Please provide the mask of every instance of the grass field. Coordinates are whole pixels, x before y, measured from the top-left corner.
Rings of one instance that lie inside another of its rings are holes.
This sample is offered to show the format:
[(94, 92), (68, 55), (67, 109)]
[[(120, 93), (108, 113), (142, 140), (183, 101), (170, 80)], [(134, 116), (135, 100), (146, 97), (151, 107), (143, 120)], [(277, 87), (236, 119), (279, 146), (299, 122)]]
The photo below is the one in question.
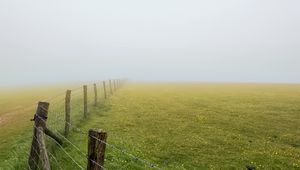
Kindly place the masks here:
[[(107, 101), (101, 100), (102, 104), (89, 110), (89, 117), (83, 121), (80, 116), (81, 108), (74, 108), (73, 112), (77, 113), (74, 118), (76, 127), (71, 133), (69, 140), (85, 154), (87, 149), (87, 135), (80, 132), (78, 128), (85, 132), (92, 128), (100, 128), (108, 132), (108, 143), (123, 149), (137, 157), (152, 163), (163, 169), (245, 169), (251, 167), (258, 169), (300, 169), (300, 85), (242, 84), (154, 83), (137, 83), (126, 85)], [(1, 124), (0, 169), (24, 169), (31, 140), (32, 126), (25, 120), (32, 117), (32, 113), (27, 113), (26, 119), (18, 120), (19, 115), (14, 119), (10, 119), (15, 122), (13, 127), (7, 124)], [(107, 148), (105, 167), (109, 169), (151, 169), (146, 163), (137, 160), (109, 146)], [(49, 151), (56, 159), (51, 158), (53, 169), (78, 169), (77, 165), (73, 163), (63, 151), (50, 140), (47, 140)], [(63, 148), (71, 154), (74, 159), (81, 166), (86, 167), (86, 160), (79, 151), (75, 150), (67, 141)], [(24, 94), (18, 103), (27, 98)], [(60, 129), (55, 124), (54, 128)], [(6, 140), (15, 138), (17, 140)]]

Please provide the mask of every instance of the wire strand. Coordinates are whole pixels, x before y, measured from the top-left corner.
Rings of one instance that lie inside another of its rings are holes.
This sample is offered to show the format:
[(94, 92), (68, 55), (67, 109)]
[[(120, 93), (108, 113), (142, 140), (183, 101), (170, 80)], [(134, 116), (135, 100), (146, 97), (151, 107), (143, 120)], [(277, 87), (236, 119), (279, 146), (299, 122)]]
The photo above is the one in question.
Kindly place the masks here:
[[(51, 138), (63, 151), (77, 166), (83, 170), (84, 168), (76, 162), (68, 152), (55, 140)], [(35, 125), (33, 126), (38, 130), (39, 130)], [(43, 131), (42, 133), (44, 133)]]

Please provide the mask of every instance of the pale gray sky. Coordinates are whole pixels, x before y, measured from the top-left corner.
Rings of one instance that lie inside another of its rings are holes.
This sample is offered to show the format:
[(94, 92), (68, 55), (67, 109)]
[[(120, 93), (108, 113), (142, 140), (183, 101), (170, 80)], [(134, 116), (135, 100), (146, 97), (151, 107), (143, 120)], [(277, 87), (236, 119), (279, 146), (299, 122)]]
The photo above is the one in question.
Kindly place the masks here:
[(300, 0), (294, 0), (180, 0), (120, 0), (98, 1), (54, 0), (49, 1), (27, 0), (0, 0), (0, 85), (6, 85), (57, 82), (82, 81), (121, 77), (138, 80), (230, 81), (247, 82), (300, 82)]

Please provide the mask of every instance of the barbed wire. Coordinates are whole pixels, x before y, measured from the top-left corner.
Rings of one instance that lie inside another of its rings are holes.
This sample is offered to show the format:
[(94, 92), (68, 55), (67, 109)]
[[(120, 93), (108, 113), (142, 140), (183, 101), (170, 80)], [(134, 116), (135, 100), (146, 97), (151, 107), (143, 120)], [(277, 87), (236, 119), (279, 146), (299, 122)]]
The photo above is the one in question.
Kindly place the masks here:
[(72, 148), (75, 148), (81, 155), (89, 160), (95, 164), (103, 169), (106, 169), (104, 167), (93, 160), (91, 159), (78, 148), (80, 147), (78, 147), (74, 144), (68, 139), (63, 135), (56, 129), (57, 130), (55, 130), (58, 135), (59, 133), (59, 137), (60, 136), (69, 143), (74, 147)]
[[(24, 105), (26, 106), (21, 106), (20, 108), (16, 108), (5, 111), (0, 113), (0, 115), (6, 114), (7, 113), (21, 111), (19, 110), (26, 109), (31, 107), (35, 107), (37, 102), (34, 102), (34, 104)], [(42, 98), (41, 101), (49, 101), (49, 102), (57, 98), (65, 95), (65, 92), (60, 92), (62, 93), (57, 93), (56, 95), (46, 98)], [(82, 86), (80, 87), (79, 87), (71, 89), (73, 93), (74, 92), (78, 91), (83, 88), (83, 86)], [(90, 86), (94, 84), (95, 83), (91, 83), (87, 84), (87, 86)], [(100, 83), (103, 81), (99, 82)], [(35, 98), (37, 98), (36, 96)]]
[(60, 164), (56, 158), (53, 154), (50, 154), (52, 153), (47, 151), (49, 155), (53, 158), (60, 169), (61, 170), (63, 170)]
[(117, 150), (120, 152), (129, 156), (134, 160), (140, 161), (141, 162), (150, 167), (155, 169), (162, 170), (162, 169), (158, 167), (158, 166), (153, 163), (147, 161), (141, 158), (137, 157), (130, 153), (116, 146), (103, 141), (94, 136), (90, 136), (87, 132), (83, 132), (80, 128), (76, 127), (70, 123), (65, 121), (66, 120), (61, 120), (59, 121), (63, 121), (73, 128), (74, 128), (82, 134), (87, 135), (88, 135), (98, 141), (107, 145), (108, 146)]
[[(58, 143), (55, 139), (49, 138), (51, 139), (57, 144), (68, 157), (80, 168), (83, 170), (84, 168), (80, 165), (78, 165), (80, 164), (75, 161), (77, 160), (74, 160), (72, 156)], [(37, 131), (38, 130), (42, 132), (43, 134), (44, 132), (39, 129), (38, 128), (38, 127), (34, 125), (34, 129), (35, 127)], [(36, 137), (35, 139), (38, 141)]]
[[(50, 126), (55, 129), (56, 133), (60, 135), (58, 136), (60, 136), (69, 143), (78, 151), (86, 158), (95, 164), (103, 169), (105, 168), (96, 162), (88, 158), (88, 156), (83, 153), (78, 147), (69, 140), (62, 135), (56, 128), (57, 127), (54, 127)], [(76, 162), (76, 160), (67, 152), (63, 148), (57, 141), (53, 139), (53, 140), (65, 153), (78, 167), (82, 168), (78, 162)], [(38, 117), (43, 121), (46, 123), (46, 120), (45, 120), (41, 117), (39, 115), (35, 115)], [(41, 107), (44, 111), (46, 108), (45, 109), (42, 105)], [(33, 126), (36, 128), (38, 128), (35, 125)], [(60, 120), (63, 121), (65, 120)], [(59, 120), (58, 118), (57, 120)]]
[[(73, 148), (75, 148), (82, 156), (87, 157), (87, 155), (82, 152), (78, 147), (65, 137), (63, 136), (65, 135), (63, 135), (59, 132), (56, 130), (56, 133), (60, 135), (59, 136), (63, 137), (62, 138), (73, 146)], [(103, 168), (101, 165), (100, 166)]]
[(42, 99), (42, 101), (52, 101), (57, 98), (60, 97), (64, 96), (65, 94), (65, 92), (62, 92), (54, 96)]
[[(53, 113), (55, 114), (51, 116), (53, 122), (48, 121), (47, 125), (52, 128), (54, 128), (57, 134), (62, 137), (66, 141), (71, 144), (71, 146), (77, 150), (83, 156), (98, 166), (104, 169), (105, 168), (93, 160), (89, 159), (87, 155), (82, 152), (78, 147), (63, 135), (59, 132), (58, 128), (59, 127), (54, 125), (58, 125), (57, 120), (62, 121), (70, 125), (73, 129), (74, 125), (64, 120), (64, 102), (61, 101), (65, 100), (65, 98), (59, 99), (61, 97), (65, 97), (65, 91), (64, 93), (60, 93), (52, 97), (50, 97), (43, 100), (51, 101), (51, 106), (55, 106), (49, 109), (49, 113)], [(78, 166), (79, 168), (84, 169), (58, 142), (50, 137), (68, 157), (72, 160), (74, 164)], [(83, 87), (79, 87), (71, 90), (76, 92), (71, 93), (72, 97), (73, 100), (77, 100), (78, 103), (81, 99), (76, 97), (79, 97), (77, 96), (83, 97), (83, 94), (81, 93), (76, 94), (77, 90), (79, 93), (81, 88)], [(88, 104), (93, 104), (94, 102), (94, 96), (90, 94), (94, 93), (93, 86), (92, 87), (88, 87), (88, 99)], [(50, 158), (54, 160), (60, 169), (62, 169), (62, 168), (60, 164), (56, 158), (55, 155), (48, 151), (46, 152), (49, 154)], [(24, 107), (17, 109), (13, 110), (16, 111), (26, 111), (28, 108), (33, 109), (36, 104), (29, 106), (25, 108)], [(79, 107), (79, 108), (83, 107), (83, 103), (81, 104), (76, 104), (71, 106), (75, 107)], [(100, 91), (98, 91), (98, 96), (101, 96), (105, 94)], [(111, 96), (111, 95), (108, 91), (106, 95), (107, 97)], [(109, 146), (113, 146), (114, 145), (109, 144), (105, 142), (105, 144)], [(38, 164), (34, 161), (34, 164), (39, 168)], [(103, 88), (102, 83), (102, 82), (98, 84), (101, 84), (100, 88)], [(82, 110), (78, 110), (77, 113), (81, 113)], [(29, 162), (27, 162), (27, 164), (30, 170)], [(39, 142), (34, 135), (32, 136)], [(114, 91), (117, 89), (113, 88), (111, 89)], [(77, 130), (83, 131), (77, 127)], [(58, 103), (62, 103), (60, 107)], [(38, 129), (34, 124), (34, 128)], [(88, 86), (92, 85), (94, 84), (88, 84)], [(36, 154), (37, 154), (36, 150), (34, 150)], [(138, 160), (143, 160), (141, 159), (135, 159)], [(41, 108), (45, 110), (47, 109), (43, 108)], [(99, 89), (98, 85), (97, 90)], [(44, 122), (44, 119), (40, 119), (43, 120)], [(100, 139), (95, 138), (98, 140)], [(117, 147), (114, 146), (116, 149)], [(125, 165), (128, 166), (128, 164)], [(88, 133), (83, 133), (86, 134)], [(146, 162), (148, 161), (143, 161)]]
[(135, 156), (128, 152), (123, 149), (121, 149), (114, 145), (108, 143), (104, 141), (100, 140), (94, 136), (89, 136), (91, 137), (98, 141), (103, 143), (125, 154), (133, 158), (133, 160), (137, 160), (141, 162), (142, 162), (150, 167), (155, 169), (162, 170), (162, 169), (158, 167), (158, 166), (153, 163), (151, 163), (147, 161)]
[[(152, 168), (162, 170), (158, 166), (154, 164), (144, 160), (140, 158), (135, 156), (132, 154), (128, 152), (123, 149), (121, 149), (117, 147), (116, 146), (100, 140), (94, 136), (90, 136), (93, 138), (101, 142), (106, 144), (106, 145), (111, 147), (131, 157), (132, 157), (133, 160), (135, 160), (139, 161)], [(56, 129), (56, 132), (75, 148), (78, 151), (84, 156), (86, 156), (78, 147), (69, 140), (66, 138)], [(61, 118), (57, 118), (56, 116), (56, 121), (61, 121), (67, 123), (73, 129), (74, 125), (66, 121)], [(76, 127), (75, 127), (77, 131), (81, 132), (81, 133), (86, 135), (87, 133), (82, 131), (80, 128)], [(124, 166), (128, 166), (126, 163)]]

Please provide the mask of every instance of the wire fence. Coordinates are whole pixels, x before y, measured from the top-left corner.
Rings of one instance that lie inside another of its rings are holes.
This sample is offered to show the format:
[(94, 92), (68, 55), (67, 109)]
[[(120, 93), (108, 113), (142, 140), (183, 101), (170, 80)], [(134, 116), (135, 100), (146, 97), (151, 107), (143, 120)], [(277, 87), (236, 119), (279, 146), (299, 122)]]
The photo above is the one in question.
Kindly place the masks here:
[[(102, 143), (105, 143), (108, 148), (108, 153), (111, 157), (106, 163), (113, 169), (124, 169), (130, 165), (133, 164), (137, 167), (141, 169), (155, 169), (160, 170), (162, 169), (155, 164), (132, 154), (125, 149), (107, 142), (101, 140), (94, 136), (89, 136), (91, 137), (98, 141)], [(81, 150), (81, 149), (68, 139), (66, 138), (56, 129), (56, 132), (70, 144), (70, 146), (80, 154), (81, 158), (88, 158), (86, 154), (85, 155), (86, 151)], [(75, 133), (80, 134), (82, 138), (85, 138), (90, 135), (86, 132), (88, 130), (83, 130), (78, 127), (74, 126), (73, 124), (69, 123), (70, 127), (72, 128)], [(126, 159), (122, 162), (121, 160), (120, 164), (116, 165), (111, 164), (111, 162), (115, 162), (114, 161), (113, 157), (118, 156), (118, 158), (121, 156)], [(85, 165), (86, 163), (87, 162), (80, 163), (80, 159), (76, 164), (77, 165)], [(65, 120), (61, 119), (57, 121), (63, 121)], [(102, 167), (102, 168), (107, 169), (109, 168), (106, 168)], [(100, 166), (102, 165), (97, 165)]]
[[(89, 136), (86, 130), (82, 130), (80, 127), (84, 118), (84, 101), (83, 88), (79, 87), (71, 90), (71, 122), (66, 121), (65, 114), (65, 93), (61, 93), (49, 98), (43, 100), (50, 103), (50, 105), (48, 112), (47, 127), (57, 134), (64, 142), (63, 146), (55, 140), (49, 137), (46, 137), (47, 149), (52, 169), (67, 169), (71, 168), (78, 169), (86, 169), (87, 162), (90, 161), (103, 169), (126, 169), (130, 168), (139, 169), (156, 169), (160, 170), (161, 168), (157, 165), (131, 153), (126, 149), (123, 148), (99, 139), (94, 136)], [(75, 138), (67, 138), (64, 133), (66, 123), (70, 128), (71, 136), (76, 135), (77, 139), (82, 139), (86, 142), (87, 138), (90, 137), (106, 145), (106, 150), (105, 167), (104, 167), (88, 157), (86, 148), (84, 149), (80, 146), (76, 145), (77, 141), (70, 141)], [(103, 103), (107, 96), (111, 95), (111, 91), (115, 92), (117, 84), (106, 82), (106, 92), (102, 82), (96, 84), (98, 96), (95, 95), (94, 83), (87, 85), (87, 95), (88, 115), (96, 104), (95, 96), (99, 102)], [(19, 149), (24, 152), (23, 156), (20, 160), (26, 163), (29, 156), (28, 148), (29, 142), (26, 143), (28, 144), (19, 146)], [(32, 135), (26, 134), (23, 138), (24, 141), (31, 141)], [(41, 165), (37, 162), (34, 162), (39, 170)], [(15, 155), (17, 158), (20, 154), (16, 152)], [(28, 162), (25, 167), (30, 168)], [(34, 106), (30, 106), (29, 112)], [(12, 169), (17, 168), (11, 165)], [(38, 129), (35, 125), (34, 128)]]

